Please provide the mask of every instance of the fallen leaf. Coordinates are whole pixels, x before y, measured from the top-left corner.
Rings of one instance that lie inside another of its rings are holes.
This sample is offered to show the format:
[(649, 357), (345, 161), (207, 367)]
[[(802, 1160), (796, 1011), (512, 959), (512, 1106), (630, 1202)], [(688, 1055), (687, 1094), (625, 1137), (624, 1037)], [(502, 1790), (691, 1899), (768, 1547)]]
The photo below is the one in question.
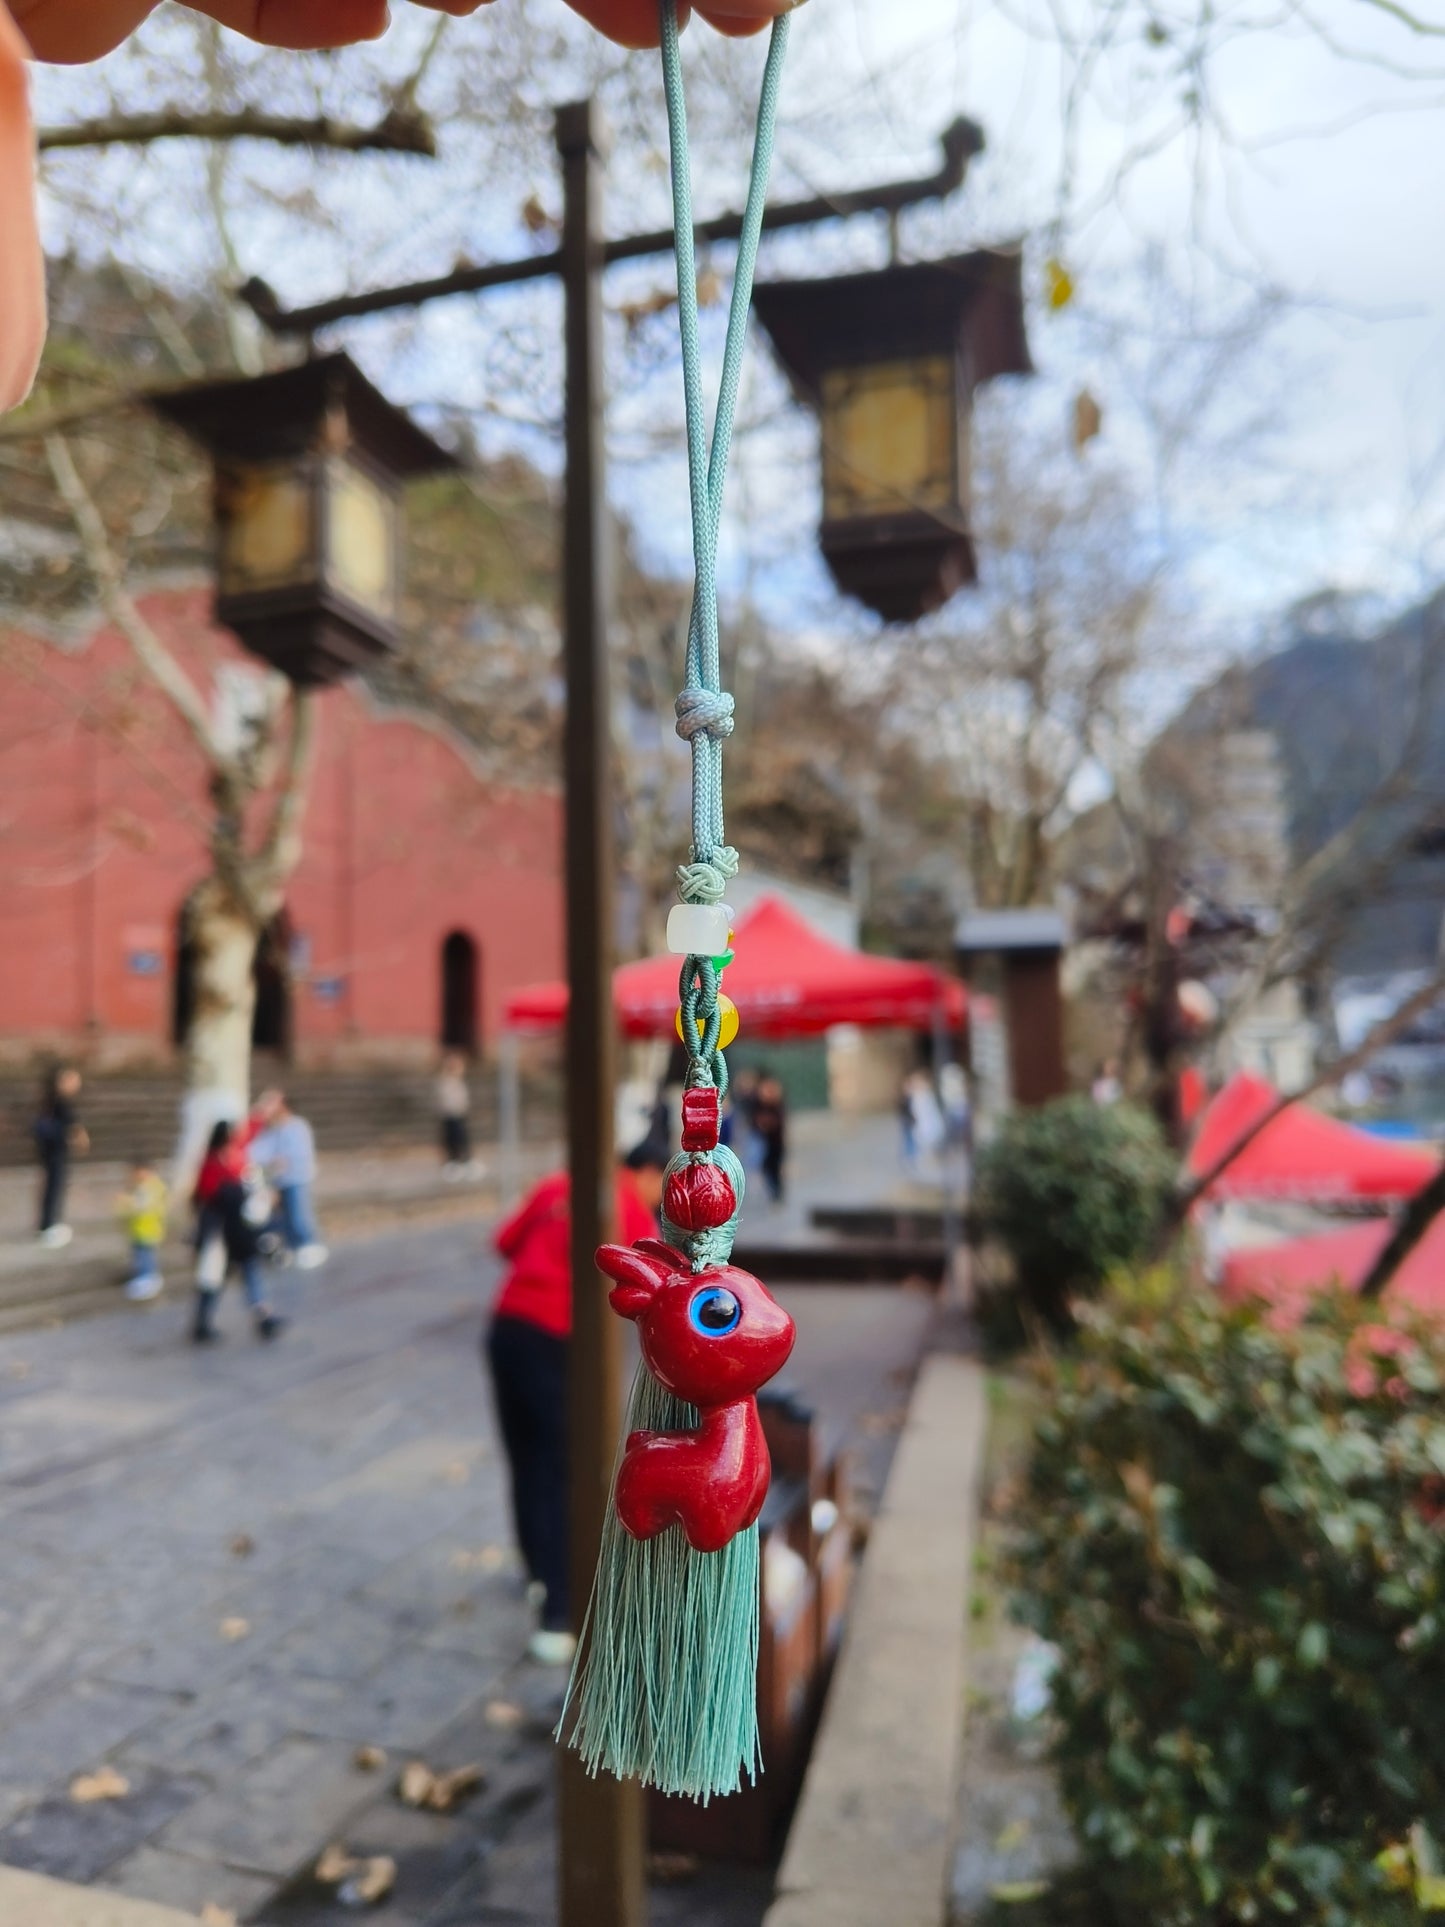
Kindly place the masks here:
[(412, 1760), (403, 1768), (398, 1782), (397, 1793), (403, 1804), (416, 1808), (422, 1807), (426, 1802), (435, 1782), (435, 1776), (431, 1768), (421, 1761)]
[(899, 1408), (889, 1412), (872, 1412), (864, 1414), (860, 1422), (860, 1428), (867, 1436), (880, 1436), (900, 1431), (906, 1421), (907, 1415), (906, 1408)]
[(314, 1878), (323, 1885), (337, 1885), (354, 1872), (360, 1863), (339, 1843), (331, 1843), (324, 1850), (314, 1867)]
[(490, 1544), (477, 1549), (462, 1548), (453, 1553), (450, 1563), (453, 1569), (460, 1572), (479, 1571), (489, 1573), (504, 1569), (511, 1562), (510, 1550), (505, 1546)]
[(397, 1869), (395, 1860), (388, 1856), (375, 1856), (361, 1863), (360, 1870), (345, 1882), (337, 1895), (343, 1904), (356, 1906), (374, 1904), (388, 1895), (395, 1883)]
[(233, 1643), (246, 1639), (251, 1633), (251, 1623), (243, 1617), (235, 1616), (224, 1619), (220, 1625), (220, 1634), (223, 1640)]
[(237, 1914), (208, 1901), (202, 1908), (199, 1918), (202, 1927), (238, 1927)]
[(443, 1476), (446, 1483), (459, 1485), (467, 1482), (471, 1475), (471, 1467), (464, 1461), (453, 1461), (445, 1469)]
[(656, 1851), (648, 1855), (648, 1876), (653, 1883), (662, 1886), (675, 1886), (685, 1884), (696, 1878), (700, 1870), (700, 1862), (697, 1856), (688, 1853)]
[(124, 1798), (130, 1791), (130, 1781), (112, 1767), (104, 1765), (93, 1773), (78, 1775), (70, 1784), (70, 1796), (76, 1804), (88, 1804)]
[(999, 1834), (995, 1842), (996, 1851), (1007, 1854), (1016, 1851), (1026, 1843), (1030, 1835), (1030, 1824), (1024, 1819), (1016, 1818), (1005, 1826)]
[(369, 1772), (379, 1770), (386, 1764), (387, 1756), (385, 1749), (375, 1745), (363, 1745), (357, 1748), (354, 1758), (354, 1764), (360, 1770)]
[(428, 1809), (440, 1813), (447, 1813), (466, 1796), (484, 1784), (485, 1774), (477, 1763), (468, 1763), (447, 1773), (436, 1776), (425, 1803)]
[(523, 1723), (525, 1716), (523, 1709), (513, 1703), (497, 1700), (488, 1703), (485, 1710), (486, 1723), (493, 1728), (507, 1730), (514, 1729)]
[(230, 1552), (234, 1557), (241, 1558), (249, 1557), (256, 1551), (255, 1542), (251, 1535), (243, 1532), (236, 1535), (231, 1539), (229, 1547)]
[(1036, 1880), (996, 1884), (990, 1888), (990, 1897), (996, 1904), (1005, 1905), (1027, 1904), (1045, 1898), (1050, 1891), (1050, 1882)]
[(397, 1786), (398, 1796), (406, 1806), (442, 1813), (449, 1812), (465, 1796), (483, 1783), (485, 1776), (480, 1765), (470, 1763), (447, 1772), (438, 1772), (422, 1761), (412, 1760), (403, 1770)]
[(13, 1380), (23, 1380), (29, 1377), (32, 1371), (31, 1365), (23, 1360), (13, 1360), (6, 1366), (6, 1376)]

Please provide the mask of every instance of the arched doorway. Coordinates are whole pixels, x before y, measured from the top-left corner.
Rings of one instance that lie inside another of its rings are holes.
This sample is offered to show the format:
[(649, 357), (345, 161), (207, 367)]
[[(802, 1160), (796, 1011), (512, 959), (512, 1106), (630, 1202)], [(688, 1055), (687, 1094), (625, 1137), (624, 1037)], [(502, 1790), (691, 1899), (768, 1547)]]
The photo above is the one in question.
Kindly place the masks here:
[[(253, 970), (256, 992), (252, 1031), (252, 1048), (285, 1056), (290, 1054), (293, 1034), (290, 959), (292, 931), (289, 918), (284, 908), (266, 929), (258, 945)], [(180, 907), (175, 926), (175, 960), (172, 991), (172, 1044), (179, 1050), (186, 1045), (195, 1011), (195, 944), (190, 930), (189, 900)]]
[(253, 1050), (289, 1057), (292, 1045), (291, 953), (292, 930), (288, 914), (283, 908), (265, 929), (258, 944), (253, 970), (256, 992), (252, 1032)]
[(474, 1056), (480, 1048), (480, 968), (478, 945), (468, 933), (458, 930), (447, 935), (441, 949), (441, 1018), (440, 1043), (444, 1049), (462, 1051)]

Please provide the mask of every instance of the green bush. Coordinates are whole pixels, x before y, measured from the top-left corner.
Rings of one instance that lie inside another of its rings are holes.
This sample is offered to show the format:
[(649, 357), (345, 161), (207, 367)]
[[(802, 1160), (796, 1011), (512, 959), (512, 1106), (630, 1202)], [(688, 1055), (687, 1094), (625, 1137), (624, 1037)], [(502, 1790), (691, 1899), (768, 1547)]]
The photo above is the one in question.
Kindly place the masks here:
[(978, 1160), (974, 1208), (984, 1235), (1002, 1245), (1012, 1260), (1017, 1291), (1038, 1320), (1057, 1333), (1071, 1329), (1070, 1301), (1094, 1293), (1112, 1272), (1140, 1261), (1146, 1254), (1175, 1179), (1177, 1164), (1150, 1114), (1126, 1105), (1100, 1107), (1085, 1097), (1070, 1097), (1046, 1106), (1011, 1113)]
[(1434, 1325), (1378, 1322), (1380, 1309), (1327, 1300), (1298, 1331), (1280, 1330), (1259, 1308), (1224, 1309), (1210, 1296), (1090, 1309), (1074, 1354), (1042, 1365), (1048, 1399), (1023, 1488), (1012, 1566), (1021, 1617), (1061, 1650), (1053, 1692), (1062, 1787), (1087, 1857), (1120, 1921), (1155, 1927), (1220, 1927), (1277, 1921), (1299, 1927), (1400, 1927), (1445, 1910), (1445, 1888), (1431, 1835), (1445, 1836), (1445, 1338)]

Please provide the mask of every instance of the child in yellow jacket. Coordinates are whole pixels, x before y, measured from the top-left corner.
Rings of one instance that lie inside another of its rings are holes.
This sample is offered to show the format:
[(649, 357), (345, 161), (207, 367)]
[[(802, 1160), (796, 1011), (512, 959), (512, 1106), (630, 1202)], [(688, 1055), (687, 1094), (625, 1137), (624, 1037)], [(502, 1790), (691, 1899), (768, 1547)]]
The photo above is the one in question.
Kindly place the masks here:
[(125, 1288), (126, 1297), (135, 1302), (147, 1302), (161, 1293), (160, 1250), (165, 1238), (168, 1194), (165, 1183), (149, 1162), (138, 1158), (132, 1163), (128, 1188), (117, 1197), (117, 1208), (131, 1245), (132, 1257), (132, 1274)]

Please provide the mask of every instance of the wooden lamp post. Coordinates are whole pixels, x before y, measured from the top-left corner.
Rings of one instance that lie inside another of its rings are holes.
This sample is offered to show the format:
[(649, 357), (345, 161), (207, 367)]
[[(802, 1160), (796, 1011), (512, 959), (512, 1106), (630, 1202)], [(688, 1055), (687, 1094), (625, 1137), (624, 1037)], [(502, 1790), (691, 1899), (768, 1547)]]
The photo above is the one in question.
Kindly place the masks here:
[(974, 388), (1002, 374), (1030, 374), (1018, 251), (985, 250), (962, 256), (834, 278), (763, 284), (756, 289), (755, 308), (797, 393), (821, 418), (824, 505), (820, 547), (839, 588), (891, 622), (915, 622), (978, 578), (970, 517), (969, 426)]
[(301, 689), (328, 686), (398, 647), (401, 570), (401, 487), (411, 477), (455, 466), (454, 458), (369, 383), (349, 357), (338, 352), (260, 377), (191, 385), (151, 397), (149, 405), (207, 449), (214, 463), (217, 558), (216, 619)]

